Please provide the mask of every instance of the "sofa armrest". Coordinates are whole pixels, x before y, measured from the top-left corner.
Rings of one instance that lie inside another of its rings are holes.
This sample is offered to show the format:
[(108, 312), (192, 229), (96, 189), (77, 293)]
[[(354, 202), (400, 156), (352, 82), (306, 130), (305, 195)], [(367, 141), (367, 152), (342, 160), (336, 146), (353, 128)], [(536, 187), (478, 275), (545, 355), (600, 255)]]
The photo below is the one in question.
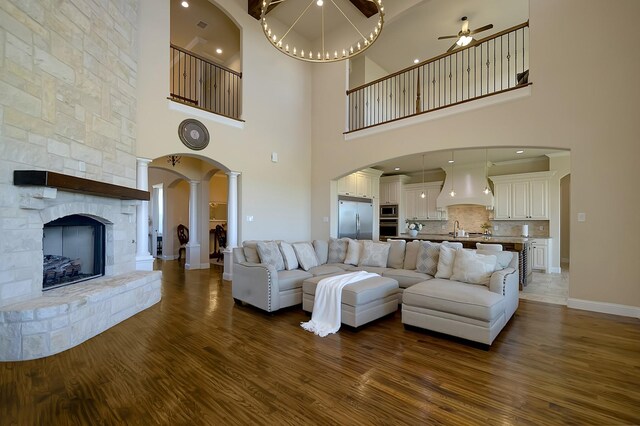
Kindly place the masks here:
[(518, 270), (509, 267), (502, 270), (494, 272), (491, 276), (489, 286), (490, 291), (500, 294), (504, 296), (506, 292), (507, 284), (508, 280), (513, 280), (518, 281)]
[(278, 280), (277, 272), (273, 266), (265, 264), (246, 262), (242, 262), (234, 263), (233, 269), (232, 288), (232, 292), (233, 298), (249, 304), (269, 312), (277, 311), (280, 307)]

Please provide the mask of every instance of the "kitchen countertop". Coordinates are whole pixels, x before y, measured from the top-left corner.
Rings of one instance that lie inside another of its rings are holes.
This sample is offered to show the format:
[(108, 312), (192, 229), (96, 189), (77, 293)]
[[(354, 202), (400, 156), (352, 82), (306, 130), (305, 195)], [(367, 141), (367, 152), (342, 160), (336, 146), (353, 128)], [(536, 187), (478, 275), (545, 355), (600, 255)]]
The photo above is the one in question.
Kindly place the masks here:
[(455, 237), (449, 234), (419, 234), (415, 237), (412, 237), (408, 234), (401, 234), (394, 238), (407, 239), (418, 239), (438, 241), (466, 241), (475, 242), (498, 243), (523, 243), (528, 241), (532, 238), (501, 236), (492, 236), (488, 238), (482, 235), (476, 236), (475, 235), (468, 237)]

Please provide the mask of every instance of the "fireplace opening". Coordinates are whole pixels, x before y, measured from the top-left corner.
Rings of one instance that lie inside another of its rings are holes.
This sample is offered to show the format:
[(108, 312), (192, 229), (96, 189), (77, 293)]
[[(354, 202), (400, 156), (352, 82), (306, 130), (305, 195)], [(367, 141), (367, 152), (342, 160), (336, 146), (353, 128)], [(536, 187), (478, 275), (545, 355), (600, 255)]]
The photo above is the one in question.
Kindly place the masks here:
[(70, 215), (45, 224), (43, 230), (43, 290), (47, 290), (84, 281), (104, 275), (105, 267), (105, 225), (97, 220), (87, 216), (79, 215)]

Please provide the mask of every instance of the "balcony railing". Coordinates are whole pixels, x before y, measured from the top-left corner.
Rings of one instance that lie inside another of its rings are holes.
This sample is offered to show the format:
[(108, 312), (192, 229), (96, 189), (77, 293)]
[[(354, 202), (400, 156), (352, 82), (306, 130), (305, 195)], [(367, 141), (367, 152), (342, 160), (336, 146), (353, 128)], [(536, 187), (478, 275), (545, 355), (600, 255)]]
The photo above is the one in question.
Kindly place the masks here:
[(361, 86), (347, 91), (348, 101), (348, 129), (347, 133), (406, 118), (522, 87), (528, 85), (529, 57), (528, 59), (529, 23), (526, 22), (480, 40), (469, 46), (441, 55)]
[(240, 102), (241, 96), (241, 82), (242, 74), (230, 69), (212, 62), (203, 57), (171, 44), (170, 48), (171, 74), (169, 99), (233, 119), (240, 120), (241, 108)]

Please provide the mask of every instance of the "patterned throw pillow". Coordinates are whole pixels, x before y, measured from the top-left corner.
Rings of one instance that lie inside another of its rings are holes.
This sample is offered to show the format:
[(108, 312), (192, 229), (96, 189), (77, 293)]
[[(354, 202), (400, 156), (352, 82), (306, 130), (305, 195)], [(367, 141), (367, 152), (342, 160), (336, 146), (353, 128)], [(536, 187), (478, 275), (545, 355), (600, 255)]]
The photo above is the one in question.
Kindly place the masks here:
[(497, 259), (496, 255), (487, 255), (479, 254), (471, 250), (458, 249), (456, 255), (451, 280), (473, 284), (478, 284), (488, 286), (492, 274), (495, 270)]
[(284, 242), (279, 242), (279, 246), (284, 262), (286, 270), (293, 270), (298, 268), (298, 263), (296, 255), (292, 245), (288, 243)]
[(347, 251), (348, 241), (347, 239), (330, 239), (329, 244), (328, 259), (327, 263), (343, 263), (345, 259)]
[(349, 239), (348, 244), (347, 253), (344, 262), (345, 264), (358, 265), (361, 256), (362, 250), (362, 242), (360, 241)]
[(386, 267), (390, 248), (390, 243), (380, 243), (367, 240), (363, 242), (363, 251), (360, 259), (358, 265), (361, 266)]
[(292, 244), (294, 250), (299, 264), (302, 268), (306, 271), (314, 267), (319, 266), (318, 260), (313, 247), (310, 242), (304, 242), (300, 243), (296, 243)]
[(439, 258), (440, 248), (441, 243), (425, 242), (421, 242), (418, 250), (416, 264), (416, 269), (418, 272), (425, 273), (432, 276), (436, 275)]
[(257, 251), (261, 261), (261, 263), (268, 264), (274, 267), (278, 272), (285, 269), (284, 261), (281, 253), (277, 243), (275, 241), (261, 242), (263, 241), (257, 243)]
[(443, 243), (440, 247), (439, 258), (435, 278), (442, 278), (449, 279), (453, 272), (453, 266), (457, 252), (456, 249), (449, 247)]
[(328, 257), (328, 242), (325, 240), (313, 240), (313, 246), (320, 265), (327, 263)]

